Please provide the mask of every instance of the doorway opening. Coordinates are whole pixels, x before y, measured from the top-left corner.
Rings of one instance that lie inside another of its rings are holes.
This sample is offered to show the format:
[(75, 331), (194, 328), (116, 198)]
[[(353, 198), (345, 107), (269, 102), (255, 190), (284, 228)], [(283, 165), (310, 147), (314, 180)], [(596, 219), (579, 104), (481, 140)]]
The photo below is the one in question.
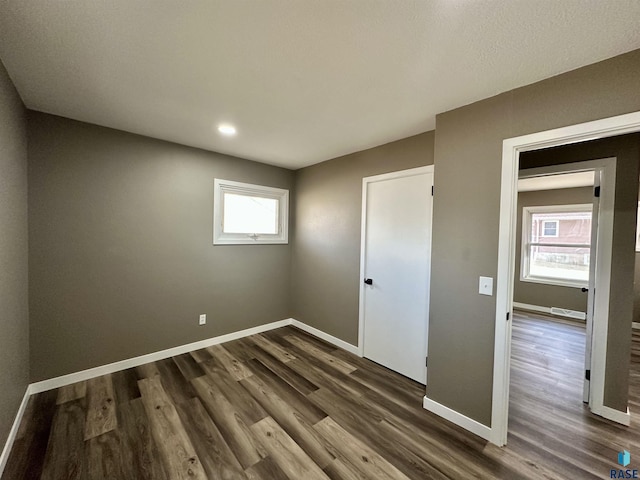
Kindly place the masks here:
[[(605, 296), (595, 297), (596, 277), (609, 274), (602, 270), (608, 254), (605, 238), (612, 237), (613, 223), (606, 219), (599, 225), (601, 185), (605, 175), (615, 175), (615, 158), (584, 162), (578, 162), (549, 167), (526, 169), (520, 168), (517, 195), (516, 254), (513, 296), (513, 313), (511, 339), (509, 401), (509, 434), (526, 437), (526, 425), (537, 424), (542, 417), (555, 424), (584, 416), (583, 402), (589, 406), (591, 396), (592, 338), (596, 300), (609, 303)], [(602, 212), (614, 209), (604, 201)]]
[[(623, 135), (640, 131), (640, 112), (629, 114), (509, 139), (503, 141), (503, 150), (497, 282), (492, 415), (490, 441), (500, 446), (507, 444), (509, 392), (510, 359), (512, 335), (512, 325), (511, 321), (516, 257), (515, 253), (516, 237), (517, 187), (521, 153)], [(589, 406), (592, 412), (619, 423), (628, 424), (630, 417), (628, 411), (604, 406), (604, 370), (607, 360), (607, 342), (609, 315), (608, 308), (609, 298), (601, 300), (595, 299), (594, 306), (594, 318), (598, 319), (593, 325), (592, 353), (589, 393)], [(615, 174), (602, 173), (601, 186), (599, 232), (609, 231), (602, 227), (603, 222), (613, 221), (613, 208), (604, 208), (603, 204), (613, 205), (616, 191)], [(609, 254), (597, 260), (603, 274), (597, 275), (594, 295), (609, 295), (610, 287), (612, 238), (605, 237), (597, 250), (603, 252), (609, 249)], [(637, 176), (637, 158), (633, 168)], [(549, 225), (549, 233), (554, 227)], [(594, 366), (602, 370), (594, 371)]]

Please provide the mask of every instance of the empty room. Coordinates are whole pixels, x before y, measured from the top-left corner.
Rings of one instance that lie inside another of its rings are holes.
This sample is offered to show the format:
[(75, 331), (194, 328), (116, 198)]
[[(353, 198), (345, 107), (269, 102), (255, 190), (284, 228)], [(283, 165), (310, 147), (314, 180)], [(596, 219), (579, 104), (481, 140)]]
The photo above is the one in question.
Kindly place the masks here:
[(0, 7), (0, 479), (480, 479), (639, 478), (640, 461), (640, 238), (638, 231), (640, 153), (640, 3), (634, 0), (405, 1), (173, 1), (5, 0)]

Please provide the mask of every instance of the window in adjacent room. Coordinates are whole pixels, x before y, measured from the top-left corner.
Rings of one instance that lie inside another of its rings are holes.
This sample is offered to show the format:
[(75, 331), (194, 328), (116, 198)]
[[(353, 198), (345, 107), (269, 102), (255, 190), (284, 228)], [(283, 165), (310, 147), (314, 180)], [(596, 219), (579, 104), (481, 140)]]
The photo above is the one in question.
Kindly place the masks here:
[(521, 280), (534, 282), (577, 287), (588, 286), (591, 237), (591, 220), (592, 204), (568, 205), (523, 207), (523, 231)]
[(288, 190), (219, 179), (214, 180), (214, 244), (288, 244)]

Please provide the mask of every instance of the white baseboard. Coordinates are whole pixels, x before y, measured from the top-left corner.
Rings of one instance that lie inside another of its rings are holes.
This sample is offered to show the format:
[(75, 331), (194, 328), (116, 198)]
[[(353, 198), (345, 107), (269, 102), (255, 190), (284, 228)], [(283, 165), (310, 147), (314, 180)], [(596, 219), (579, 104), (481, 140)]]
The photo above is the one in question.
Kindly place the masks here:
[(629, 426), (631, 422), (631, 418), (630, 413), (627, 407), (626, 413), (606, 406), (603, 406), (596, 409), (592, 409), (592, 412), (597, 415), (601, 416), (607, 419), (626, 426)]
[(334, 345), (355, 355), (359, 355), (359, 351), (358, 347), (326, 333), (299, 321), (295, 319), (291, 319), (291, 325), (311, 334)]
[(557, 307), (547, 307), (528, 304), (517, 302), (513, 302), (513, 307), (523, 310), (544, 313), (549, 315), (553, 315), (567, 317), (572, 319), (585, 321), (586, 317), (586, 313), (572, 310), (568, 309), (564, 309)]
[(131, 368), (155, 361), (161, 360), (211, 346), (289, 325), (292, 323), (292, 319), (286, 319), (251, 328), (167, 349), (93, 368), (30, 384), (31, 393), (39, 393), (111, 373)]
[(492, 441), (492, 432), (491, 428), (476, 421), (429, 398), (425, 394), (423, 401), (423, 408), (475, 434), (488, 441)]
[(545, 307), (534, 305), (517, 302), (513, 302), (513, 307), (519, 309), (527, 311), (540, 312), (540, 313), (551, 314), (551, 310), (549, 307)]
[(640, 322), (632, 322), (632, 328), (635, 329), (640, 329)]
[(2, 452), (0, 455), (0, 478), (2, 476), (15, 440), (24, 414), (31, 394), (32, 394), (30, 386), (28, 386), (25, 392), (25, 394), (20, 405)]

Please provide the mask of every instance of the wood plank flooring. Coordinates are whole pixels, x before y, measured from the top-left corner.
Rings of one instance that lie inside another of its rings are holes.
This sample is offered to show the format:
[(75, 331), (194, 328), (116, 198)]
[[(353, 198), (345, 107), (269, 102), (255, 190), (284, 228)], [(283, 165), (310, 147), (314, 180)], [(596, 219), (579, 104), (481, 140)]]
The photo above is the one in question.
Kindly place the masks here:
[(640, 434), (637, 414), (640, 410), (640, 335), (634, 334), (630, 380), (631, 428), (623, 427), (591, 415), (581, 402), (582, 356), (584, 352), (584, 327), (558, 323), (536, 316), (519, 314), (514, 318), (512, 360), (509, 445), (501, 449), (422, 409), (423, 386), (365, 359), (359, 358), (294, 328), (287, 327), (31, 396), (2, 480), (35, 479), (250, 479), (424, 479), (609, 478), (609, 470), (616, 467), (616, 452), (624, 448), (631, 452), (632, 466), (640, 456)]

